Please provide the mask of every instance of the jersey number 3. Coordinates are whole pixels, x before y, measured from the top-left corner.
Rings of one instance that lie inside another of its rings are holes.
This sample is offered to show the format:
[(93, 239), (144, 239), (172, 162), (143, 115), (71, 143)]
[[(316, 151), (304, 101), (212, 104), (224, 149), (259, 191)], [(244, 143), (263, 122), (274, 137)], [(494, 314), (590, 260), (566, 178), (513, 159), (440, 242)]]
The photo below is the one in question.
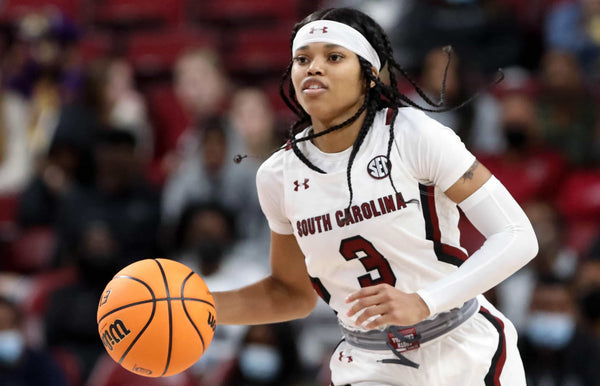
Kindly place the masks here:
[[(348, 261), (358, 259), (364, 267), (367, 273), (357, 278), (361, 287), (366, 287), (378, 284), (385, 283), (395, 287), (396, 279), (389, 263), (381, 253), (376, 250), (372, 243), (360, 236), (355, 236), (341, 240), (339, 252)], [(373, 278), (373, 271), (376, 271), (378, 278)]]

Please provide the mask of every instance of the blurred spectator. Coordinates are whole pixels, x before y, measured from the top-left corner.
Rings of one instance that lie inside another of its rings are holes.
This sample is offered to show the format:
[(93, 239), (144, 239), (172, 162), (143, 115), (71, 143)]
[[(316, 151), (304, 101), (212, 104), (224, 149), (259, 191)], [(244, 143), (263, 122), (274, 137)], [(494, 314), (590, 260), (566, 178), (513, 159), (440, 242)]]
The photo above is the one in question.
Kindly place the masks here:
[(582, 166), (589, 162), (592, 155), (595, 136), (599, 126), (597, 104), (586, 88), (586, 79), (574, 56), (566, 52), (556, 51), (549, 51), (542, 57), (540, 72), (541, 85), (540, 104), (540, 112), (541, 134), (544, 141), (562, 152), (574, 166)]
[(135, 138), (130, 132), (114, 129), (106, 129), (98, 132), (94, 146), (95, 171), (93, 183), (89, 186), (74, 185), (68, 192), (62, 201), (58, 216), (59, 243), (61, 248), (61, 259), (68, 262), (74, 256), (78, 255), (79, 250), (87, 241), (92, 242), (99, 231), (106, 240), (101, 246), (114, 245), (113, 251), (118, 264), (123, 265), (141, 259), (153, 257), (157, 251), (157, 242), (160, 206), (159, 194), (148, 186), (140, 169), (140, 164)]
[(538, 201), (525, 204), (524, 209), (531, 222), (538, 239), (539, 249), (538, 255), (530, 263), (497, 286), (496, 291), (497, 300), (499, 309), (510, 319), (518, 330), (523, 330), (527, 319), (533, 292), (539, 278), (549, 276), (557, 277), (564, 281), (573, 279), (577, 268), (578, 258), (576, 253), (566, 245), (563, 235), (565, 234), (562, 222), (556, 209), (546, 202)]
[[(176, 259), (188, 266), (201, 276), (211, 291), (223, 291), (247, 285), (255, 282), (266, 276), (267, 270), (263, 267), (268, 264), (259, 265), (248, 259), (243, 255), (234, 254), (236, 244), (235, 217), (219, 203), (208, 203), (190, 204), (184, 211), (176, 233), (176, 245), (179, 252), (175, 255)], [(210, 348), (194, 367), (194, 372), (202, 374), (209, 371), (223, 362), (233, 359), (238, 351), (241, 340), (248, 327), (239, 325), (220, 325), (216, 330)], [(265, 254), (261, 256), (265, 261), (269, 258)]]
[[(48, 347), (53, 350), (60, 350), (77, 359), (76, 363), (77, 371), (84, 380), (88, 377), (99, 356), (105, 352), (99, 339), (96, 321), (97, 306), (104, 287), (108, 282), (107, 277), (109, 261), (102, 261), (103, 256), (97, 255), (93, 256), (82, 256), (78, 263), (81, 267), (78, 279), (75, 283), (62, 285), (52, 291), (48, 294), (47, 309), (43, 318), (44, 334), (44, 339)], [(97, 276), (92, 269), (98, 269)], [(109, 272), (114, 276), (115, 271)]]
[(242, 237), (249, 237), (256, 236), (264, 231), (266, 222), (263, 217), (259, 204), (255, 184), (255, 167), (248, 163), (234, 164), (230, 155), (228, 138), (229, 134), (220, 118), (216, 117), (206, 121), (199, 135), (201, 141), (195, 153), (190, 155), (172, 175), (167, 181), (164, 190), (162, 213), (164, 223), (168, 229), (173, 229), (187, 204), (199, 201), (217, 201), (236, 215), (238, 228)]
[(400, 19), (395, 28), (389, 30), (394, 49), (400, 63), (409, 69), (414, 69), (421, 63), (429, 51), (436, 46), (452, 45), (460, 56), (468, 60), (464, 67), (472, 69), (472, 75), (476, 76), (480, 73), (492, 76), (498, 68), (518, 64), (521, 45), (514, 17), (495, 0), (426, 0), (406, 2), (406, 10), (402, 10)]
[(555, 207), (546, 202), (537, 201), (527, 204), (523, 207), (531, 222), (537, 237), (539, 246), (539, 253), (533, 261), (539, 276), (546, 276), (551, 275), (557, 277), (562, 280), (568, 281), (572, 280), (576, 272), (579, 258), (576, 252), (566, 245), (565, 238), (564, 223)]
[(600, 75), (598, 68), (600, 61), (600, 0), (575, 0), (557, 2), (548, 12), (545, 25), (545, 41), (549, 50), (557, 50), (569, 52), (575, 56), (589, 79), (598, 80)]
[(587, 330), (591, 334), (598, 340), (600, 341), (600, 282), (596, 286), (591, 288), (580, 294), (577, 300), (581, 312), (582, 324)]
[(244, 88), (235, 92), (232, 98), (229, 114), (229, 122), (233, 129), (241, 139), (243, 148), (244, 149), (240, 150), (251, 157), (243, 162), (255, 163), (256, 168), (266, 159), (271, 155), (273, 151), (283, 144), (283, 140), (280, 136), (277, 130), (277, 123), (274, 110), (266, 94), (261, 90), (257, 88)]
[[(31, 158), (29, 154), (27, 142), (27, 130), (28, 108), (26, 101), (16, 93), (0, 88), (0, 195), (18, 193), (27, 181), (30, 175), (31, 169)], [(2, 79), (0, 75), (0, 84)]]
[(175, 65), (174, 73), (175, 91), (184, 109), (191, 118), (191, 121), (197, 121), (207, 116), (221, 112), (225, 106), (226, 99), (229, 92), (229, 82), (224, 72), (218, 56), (216, 53), (206, 49), (195, 49), (182, 54)]
[(78, 36), (78, 31), (74, 24), (59, 12), (50, 12), (34, 12), (23, 15), (15, 24), (15, 38), (6, 58), (6, 84), (12, 89), (26, 97), (30, 97), (36, 84), (40, 79), (50, 76), (55, 78), (62, 96), (68, 98), (80, 84), (81, 71), (72, 60), (76, 41)]
[(541, 141), (540, 134), (540, 126), (537, 114), (537, 105), (534, 95), (525, 88), (501, 91), (499, 99), (501, 134), (505, 147), (503, 152), (491, 155), (478, 155), (479, 159), (507, 188), (520, 204), (537, 199), (553, 199), (556, 192), (555, 188), (563, 176), (567, 166), (566, 162), (561, 153), (550, 148)]
[[(81, 175), (90, 173), (90, 164), (86, 147), (82, 147), (68, 138), (57, 137), (50, 146), (47, 156), (39, 160), (38, 169), (21, 194), (17, 214), (17, 222), (23, 228), (39, 226), (48, 226), (55, 225), (60, 201), (74, 182), (78, 180)], [(88, 180), (84, 176), (82, 180)]]
[(597, 385), (600, 378), (600, 341), (582, 330), (576, 321), (577, 313), (576, 304), (566, 284), (555, 279), (547, 278), (539, 281), (533, 294), (526, 331), (520, 336), (519, 347), (526, 371), (527, 384), (532, 386), (553, 385), (575, 385), (590, 386)]
[(145, 161), (149, 161), (152, 155), (153, 143), (153, 133), (149, 123), (146, 105), (143, 95), (137, 90), (132, 66), (125, 59), (110, 59), (96, 63), (97, 67), (95, 76), (98, 83), (98, 88), (101, 107), (100, 117), (103, 123), (107, 126), (129, 131), (136, 137), (137, 147)]
[(58, 202), (73, 184), (86, 185), (90, 184), (93, 176), (91, 151), (96, 131), (100, 130), (99, 107), (96, 85), (91, 74), (86, 74), (76, 100), (62, 104), (56, 89), (58, 85), (49, 80), (42, 80), (38, 87), (43, 85), (40, 100), (47, 100), (45, 110), (41, 112), (30, 143), (35, 162), (35, 174), (23, 192), (18, 212), (19, 224), (26, 227), (44, 225), (51, 225), (55, 223)]
[(573, 284), (573, 288), (578, 304), (580, 308), (582, 324), (593, 335), (600, 340), (600, 240), (592, 249), (590, 255), (579, 264), (578, 271)]
[(31, 109), (28, 131), (28, 148), (34, 160), (39, 163), (39, 159), (44, 157), (47, 153), (50, 147), (59, 120), (61, 107), (61, 100), (58, 85), (54, 76), (49, 74), (42, 77), (34, 86), (30, 100)]
[(84, 80), (83, 72), (74, 54), (75, 45), (78, 33), (73, 24), (59, 13), (31, 13), (24, 16), (17, 22), (16, 36), (6, 55), (5, 70), (6, 84), (11, 88), (30, 100), (31, 106), (28, 131), (29, 150), (34, 158), (45, 155), (53, 139), (63, 103), (70, 103), (78, 99)]
[[(229, 80), (221, 64), (217, 53), (208, 49), (193, 49), (182, 54), (177, 61), (173, 69), (175, 95), (187, 118), (188, 127), (170, 127), (166, 129), (177, 133), (164, 134), (168, 137), (177, 137), (177, 142), (175, 148), (166, 149), (166, 153), (163, 158), (161, 167), (168, 178), (187, 158), (193, 157), (198, 148), (202, 129), (202, 124), (212, 117), (220, 115), (225, 111), (230, 88)], [(233, 145), (235, 136), (227, 135), (228, 143)]]
[(4, 386), (66, 386), (67, 382), (61, 368), (56, 363), (50, 354), (42, 349), (34, 349), (27, 344), (23, 329), (23, 317), (18, 305), (4, 297), (0, 297), (0, 384)]
[[(501, 145), (501, 140), (498, 125), (498, 108), (495, 100), (489, 93), (483, 93), (462, 108), (441, 113), (426, 113), (431, 117), (454, 130), (471, 149), (487, 153), (498, 151)], [(448, 54), (441, 47), (436, 47), (427, 52), (421, 69), (420, 84), (425, 93), (433, 102), (438, 103), (442, 92), (445, 69), (449, 59)], [(460, 65), (460, 59), (452, 52), (446, 79), (445, 88), (446, 107), (457, 106), (469, 98), (471, 91), (467, 87)], [(432, 108), (414, 91), (408, 97), (421, 106)]]
[(532, 1), (510, 0), (493, 0), (497, 3), (507, 7), (507, 11), (513, 15), (517, 23), (519, 32), (519, 38), (521, 42), (521, 50), (518, 64), (528, 69), (532, 70), (538, 67), (540, 58), (545, 48), (544, 35), (544, 24), (546, 20), (546, 16), (551, 6), (563, 0), (555, 1)]
[(250, 326), (245, 336), (234, 361), (224, 364), (222, 368), (217, 369), (217, 380), (209, 379), (208, 384), (217, 384), (225, 386), (258, 386), (301, 385), (301, 369), (298, 357), (297, 344), (295, 337), (293, 324), (288, 323), (257, 325)]
[(200, 275), (206, 279), (221, 270), (226, 256), (236, 240), (235, 223), (235, 218), (230, 212), (217, 202), (209, 202), (207, 203), (192, 203), (184, 210), (177, 228), (176, 237), (176, 250), (181, 251), (176, 255), (178, 260), (191, 268)]

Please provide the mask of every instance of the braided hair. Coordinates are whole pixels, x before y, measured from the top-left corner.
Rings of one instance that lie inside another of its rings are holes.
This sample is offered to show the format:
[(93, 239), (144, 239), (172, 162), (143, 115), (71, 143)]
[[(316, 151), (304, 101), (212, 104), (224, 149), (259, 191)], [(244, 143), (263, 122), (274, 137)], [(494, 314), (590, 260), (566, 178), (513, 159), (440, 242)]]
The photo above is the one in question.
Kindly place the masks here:
[[(431, 100), (410, 76), (394, 59), (392, 46), (388, 37), (380, 25), (367, 15), (355, 9), (349, 8), (331, 8), (316, 11), (294, 26), (291, 36), (291, 46), (299, 29), (306, 24), (318, 20), (330, 20), (346, 24), (358, 31), (366, 38), (376, 51), (381, 61), (381, 71), (386, 69), (389, 74), (389, 83), (385, 83), (373, 73), (371, 63), (357, 55), (366, 92), (363, 104), (354, 115), (342, 123), (328, 128), (318, 133), (311, 132), (303, 137), (297, 138), (295, 134), (308, 127), (311, 122), (311, 118), (297, 100), (291, 78), (293, 59), (289, 64), (281, 80), (279, 91), (281, 96), (285, 103), (298, 118), (291, 126), (289, 132), (289, 145), (295, 154), (306, 166), (315, 171), (321, 173), (326, 173), (311, 162), (298, 147), (298, 143), (316, 138), (347, 126), (354, 122), (366, 111), (365, 117), (352, 148), (349, 158), (346, 171), (348, 188), (350, 196), (348, 208), (352, 205), (353, 193), (351, 177), (351, 169), (356, 156), (373, 123), (376, 113), (382, 109), (387, 108), (392, 108), (391, 123), (389, 127), (389, 139), (387, 148), (388, 170), (391, 170), (390, 155), (394, 139), (394, 127), (399, 107), (411, 106), (426, 112), (442, 112), (460, 108), (475, 98), (477, 93), (459, 105), (447, 108), (445, 99), (446, 85), (446, 77), (452, 52), (450, 46), (444, 49), (448, 56), (448, 61), (445, 68), (439, 103)], [(396, 72), (405, 78), (428, 106), (420, 106), (398, 90)], [(390, 172), (388, 178), (393, 189), (397, 193)]]

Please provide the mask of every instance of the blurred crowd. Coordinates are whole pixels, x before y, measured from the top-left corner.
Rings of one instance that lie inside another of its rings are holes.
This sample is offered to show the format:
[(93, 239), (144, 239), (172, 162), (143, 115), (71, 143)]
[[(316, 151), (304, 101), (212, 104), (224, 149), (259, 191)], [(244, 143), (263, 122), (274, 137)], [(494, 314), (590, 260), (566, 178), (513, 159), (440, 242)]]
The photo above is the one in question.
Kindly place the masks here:
[[(103, 287), (119, 269), (137, 260), (160, 257), (181, 261), (202, 276), (211, 290), (225, 290), (254, 282), (268, 273), (269, 230), (258, 203), (254, 175), (261, 162), (285, 142), (293, 117), (278, 96), (279, 79), (290, 59), (288, 38), (293, 24), (321, 6), (352, 6), (369, 13), (389, 34), (398, 62), (431, 99), (439, 100), (449, 53), (443, 46), (452, 46), (444, 92), (449, 107), (476, 97), (462, 108), (430, 115), (455, 130), (483, 164), (491, 170), (522, 205), (533, 224), (541, 247), (537, 259), (485, 295), (512, 320), (520, 333), (520, 345), (529, 385), (600, 385), (600, 225), (600, 0), (228, 0), (185, 1), (127, 0), (77, 1), (1, 0), (0, 11), (0, 384), (8, 386), (211, 385), (328, 385), (328, 358), (341, 336), (334, 314), (321, 301), (308, 319), (267, 326), (218, 326), (210, 348), (193, 368), (168, 380), (140, 380), (108, 359), (97, 332), (96, 309)], [(462, 244), (471, 253), (480, 246), (484, 238), (463, 218), (460, 223)], [(405, 78), (400, 90), (418, 104), (426, 105)]]

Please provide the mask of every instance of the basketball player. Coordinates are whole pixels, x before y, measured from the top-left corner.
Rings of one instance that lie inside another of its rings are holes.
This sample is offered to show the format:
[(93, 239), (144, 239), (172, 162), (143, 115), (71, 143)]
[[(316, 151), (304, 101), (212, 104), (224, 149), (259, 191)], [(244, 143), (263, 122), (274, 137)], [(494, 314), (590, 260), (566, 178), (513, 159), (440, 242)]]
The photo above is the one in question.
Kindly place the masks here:
[[(537, 252), (537, 242), (529, 221), (511, 195), (465, 147), (452, 130), (427, 117), (396, 89), (396, 73), (407, 76), (393, 58), (388, 37), (371, 18), (353, 9), (330, 9), (313, 13), (292, 29), (292, 60), (282, 81), (282, 97), (300, 118), (292, 129), (300, 132), (261, 166), (256, 178), (261, 205), (271, 227), (271, 275), (259, 282), (237, 290), (214, 293), (219, 324), (262, 324), (306, 317), (314, 307), (317, 293), (336, 312), (344, 337), (330, 360), (333, 385), (525, 385), (524, 371), (516, 345), (517, 337), (514, 326), (481, 295), (526, 264)], [(468, 257), (459, 243), (458, 206), (487, 239), (482, 248)], [(443, 108), (426, 98), (438, 110)]]

